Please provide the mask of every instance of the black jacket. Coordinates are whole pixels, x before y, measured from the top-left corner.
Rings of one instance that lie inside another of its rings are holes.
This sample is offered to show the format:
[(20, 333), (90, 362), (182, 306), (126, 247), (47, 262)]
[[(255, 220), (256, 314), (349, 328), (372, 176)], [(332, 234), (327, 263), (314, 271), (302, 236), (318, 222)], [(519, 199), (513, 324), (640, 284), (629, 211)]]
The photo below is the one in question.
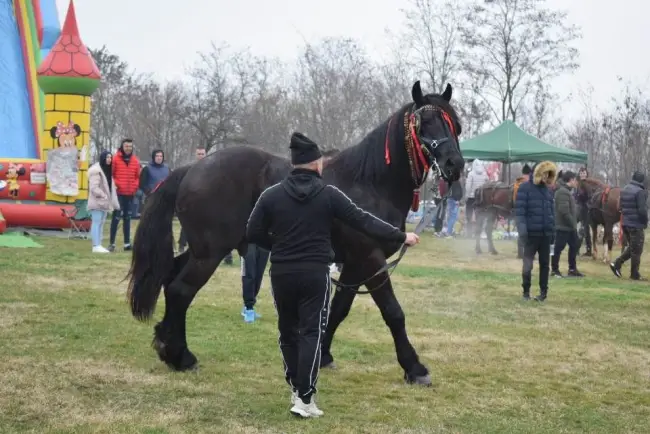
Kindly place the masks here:
[(645, 188), (642, 182), (633, 180), (622, 189), (620, 197), (620, 205), (624, 227), (642, 229), (647, 227), (648, 221), (647, 201)]
[(279, 183), (266, 189), (260, 196), (249, 218), (246, 233), (248, 241), (271, 251), (270, 260), (274, 272), (287, 272), (325, 269), (333, 259), (333, 251), (331, 245), (331, 231), (334, 219), (339, 219), (353, 228), (377, 239), (395, 242), (404, 242), (406, 237), (404, 232), (356, 206), (344, 193), (334, 186), (325, 184), (317, 172), (303, 169), (294, 169), (289, 176)]

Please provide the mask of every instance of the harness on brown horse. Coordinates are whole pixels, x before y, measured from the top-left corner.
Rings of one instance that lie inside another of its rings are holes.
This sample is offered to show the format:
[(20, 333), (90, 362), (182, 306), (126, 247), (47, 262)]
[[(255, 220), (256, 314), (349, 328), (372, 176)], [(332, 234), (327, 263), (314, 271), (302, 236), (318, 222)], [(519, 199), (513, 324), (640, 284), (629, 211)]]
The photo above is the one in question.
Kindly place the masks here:
[[(493, 208), (500, 210), (508, 214), (514, 205), (513, 192), (514, 187), (500, 181), (491, 181), (478, 188), (474, 204), (475, 207), (484, 209)], [(510, 208), (508, 209), (504, 206), (499, 205), (494, 203), (494, 197), (496, 193), (503, 190), (508, 190), (509, 192), (508, 196), (510, 200), (509, 204)]]
[[(595, 191), (587, 202), (587, 206), (588, 210), (597, 210), (607, 215), (611, 214), (605, 210), (607, 203), (609, 199), (609, 195), (612, 189), (613, 188), (607, 185), (604, 189)], [(619, 204), (617, 204), (617, 209), (620, 209), (620, 197), (619, 199)]]

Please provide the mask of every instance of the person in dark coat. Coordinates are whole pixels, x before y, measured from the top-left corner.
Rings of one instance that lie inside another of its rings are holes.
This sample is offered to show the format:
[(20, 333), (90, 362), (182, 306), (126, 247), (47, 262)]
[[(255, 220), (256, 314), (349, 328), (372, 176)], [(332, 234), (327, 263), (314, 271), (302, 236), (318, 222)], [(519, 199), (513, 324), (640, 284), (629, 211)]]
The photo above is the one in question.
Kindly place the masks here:
[(254, 244), (248, 244), (247, 252), (241, 259), (242, 293), (244, 304), (242, 315), (246, 323), (252, 323), (261, 316), (256, 312), (254, 308), (260, 289), (266, 267), (269, 257), (269, 251), (262, 248)]
[[(591, 233), (589, 229), (589, 211), (588, 204), (589, 198), (586, 191), (578, 188), (576, 194), (576, 201), (578, 208), (578, 221), (582, 224), (584, 240), (586, 246), (586, 250), (583, 256), (587, 257), (592, 255), (592, 248)], [(578, 174), (578, 180), (585, 180), (589, 175), (586, 167), (580, 167)]]
[(551, 262), (551, 270), (552, 275), (559, 278), (563, 277), (559, 268), (559, 262), (562, 251), (568, 244), (568, 259), (569, 267), (567, 275), (573, 277), (583, 277), (583, 274), (577, 270), (576, 261), (578, 241), (577, 228), (577, 210), (576, 203), (571, 190), (576, 187), (576, 174), (571, 171), (562, 172), (562, 178), (556, 182), (556, 188), (554, 196), (555, 204), (555, 219), (556, 231), (553, 256)]
[(540, 270), (539, 278), (540, 294), (534, 300), (543, 301), (547, 298), (549, 273), (550, 247), (554, 242), (555, 230), (555, 219), (554, 198), (550, 188), (554, 184), (557, 173), (557, 167), (553, 162), (544, 161), (534, 166), (528, 182), (521, 184), (517, 192), (515, 206), (517, 230), (524, 247), (523, 258), (522, 280), (523, 296), (524, 300), (530, 300), (531, 278), (535, 254), (537, 254)]
[(264, 190), (255, 204), (247, 224), (246, 233), (247, 240), (270, 251), (272, 293), (278, 315), (279, 341), (284, 363), (285, 379), (292, 388), (290, 413), (306, 418), (323, 416), (323, 412), (315, 405), (314, 398), (320, 365), (322, 339), (327, 326), (328, 319), (330, 288), (329, 265), (332, 261), (331, 230), (335, 218), (373, 238), (413, 245), (419, 241), (419, 237), (412, 233), (406, 233), (360, 208), (340, 190), (334, 186), (325, 184), (321, 176), (323, 164), (322, 156), (317, 144), (300, 133), (293, 133), (290, 144), (292, 171), (283, 181)]
[(141, 171), (140, 176), (139, 187), (143, 192), (146, 198), (153, 191), (158, 184), (168, 177), (171, 172), (170, 169), (164, 161), (164, 153), (162, 149), (155, 149), (151, 155), (151, 161)]
[[(517, 239), (517, 259), (523, 259), (524, 255), (524, 247), (522, 239), (519, 236)], [(527, 182), (528, 177), (529, 179), (532, 169), (526, 162), (522, 168), (522, 177), (520, 178), (526, 177), (526, 181), (522, 182)], [(519, 178), (515, 183), (515, 187), (518, 189)]]
[(630, 278), (633, 280), (647, 280), (641, 276), (639, 268), (644, 245), (644, 229), (648, 226), (647, 192), (645, 185), (645, 174), (638, 171), (633, 174), (631, 182), (626, 185), (621, 192), (620, 199), (620, 205), (622, 217), (623, 233), (627, 241), (627, 246), (620, 256), (610, 266), (612, 271), (618, 278), (622, 277), (621, 270), (622, 265), (628, 260), (631, 260), (631, 271)]

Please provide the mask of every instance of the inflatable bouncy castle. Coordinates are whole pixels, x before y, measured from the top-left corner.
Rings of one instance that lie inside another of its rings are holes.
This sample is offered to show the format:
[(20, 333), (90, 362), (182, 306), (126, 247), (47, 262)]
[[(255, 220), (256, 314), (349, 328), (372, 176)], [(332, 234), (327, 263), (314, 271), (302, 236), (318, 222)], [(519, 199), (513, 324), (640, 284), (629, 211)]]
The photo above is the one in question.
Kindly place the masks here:
[(100, 73), (88, 50), (80, 39), (73, 0), (70, 1), (64, 24), (60, 29), (55, 0), (0, 0), (0, 73), (3, 83), (3, 96), (0, 102), (0, 216), (0, 234), (8, 227), (15, 226), (53, 229), (70, 227), (67, 215), (84, 208), (89, 193), (87, 176), (91, 119), (91, 96), (100, 83)]

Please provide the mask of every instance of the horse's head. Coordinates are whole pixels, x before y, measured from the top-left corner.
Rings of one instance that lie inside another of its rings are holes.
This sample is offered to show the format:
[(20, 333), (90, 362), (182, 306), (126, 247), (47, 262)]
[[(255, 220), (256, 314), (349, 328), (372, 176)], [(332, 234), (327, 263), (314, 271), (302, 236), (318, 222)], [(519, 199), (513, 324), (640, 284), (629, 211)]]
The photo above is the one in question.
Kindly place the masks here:
[(443, 94), (430, 94), (424, 95), (421, 89), (419, 80), (412, 86), (412, 96), (414, 104), (409, 120), (410, 136), (419, 140), (422, 152), (427, 160), (428, 166), (434, 168), (443, 178), (449, 182), (457, 181), (460, 177), (464, 168), (465, 161), (461, 153), (458, 137), (463, 132), (457, 113), (450, 103), (452, 95), (452, 86), (448, 83)]
[(588, 177), (579, 180), (578, 189), (579, 194), (584, 197), (589, 198), (593, 196), (596, 192), (604, 191), (607, 187), (607, 185), (597, 179)]

